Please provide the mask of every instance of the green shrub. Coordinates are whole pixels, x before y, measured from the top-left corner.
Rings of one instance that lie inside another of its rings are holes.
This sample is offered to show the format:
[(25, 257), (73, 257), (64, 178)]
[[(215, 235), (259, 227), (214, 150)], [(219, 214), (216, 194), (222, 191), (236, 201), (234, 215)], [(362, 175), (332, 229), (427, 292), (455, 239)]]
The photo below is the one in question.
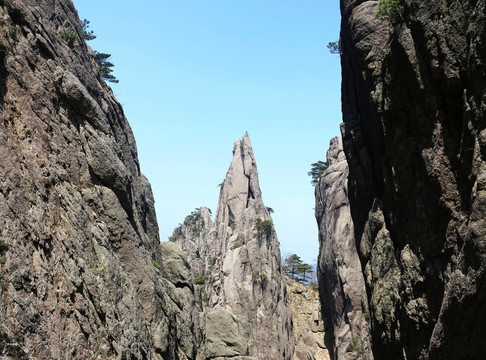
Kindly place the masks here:
[(152, 264), (155, 268), (159, 268), (159, 266), (158, 262), (157, 262), (154, 260), (152, 260)]
[(74, 7), (74, 4), (72, 0), (63, 0), (64, 3), (69, 7)]
[(95, 36), (93, 31), (88, 29), (89, 27), (90, 21), (86, 19), (84, 19), (81, 24), (82, 29), (83, 33), (83, 39), (86, 41), (94, 40), (97, 37)]
[(71, 40), (78, 39), (78, 35), (75, 33), (71, 31), (59, 31), (59, 35), (64, 39)]
[(216, 262), (218, 258), (219, 257), (212, 257), (208, 262), (210, 266), (213, 266)]
[(194, 283), (197, 285), (204, 285), (208, 279), (208, 277), (206, 276), (196, 276), (194, 279)]
[(233, 248), (233, 250), (243, 246), (242, 244), (238, 243), (237, 243), (233, 246), (232, 250)]
[(113, 71), (114, 64), (107, 60), (111, 57), (111, 54), (101, 53), (95, 51), (95, 60), (97, 63), (99, 67), (101, 75), (103, 79), (110, 82), (117, 83), (119, 82), (114, 75), (111, 74)]
[(271, 235), (273, 227), (273, 223), (269, 220), (263, 220), (259, 218), (258, 217), (255, 221), (256, 224), (254, 229), (257, 230), (259, 239), (261, 239), (263, 235), (267, 235), (267, 238)]
[(336, 41), (332, 42), (329, 42), (327, 46), (331, 54), (340, 54), (340, 52), (339, 43)]
[(52, 185), (52, 180), (50, 178), (46, 177), (45, 177), (43, 181), (44, 183), (44, 187), (48, 190), (52, 187), (53, 183)]
[(378, 3), (378, 9), (375, 15), (378, 19), (392, 21), (398, 18), (401, 18), (403, 11), (403, 7), (400, 0), (380, 0)]

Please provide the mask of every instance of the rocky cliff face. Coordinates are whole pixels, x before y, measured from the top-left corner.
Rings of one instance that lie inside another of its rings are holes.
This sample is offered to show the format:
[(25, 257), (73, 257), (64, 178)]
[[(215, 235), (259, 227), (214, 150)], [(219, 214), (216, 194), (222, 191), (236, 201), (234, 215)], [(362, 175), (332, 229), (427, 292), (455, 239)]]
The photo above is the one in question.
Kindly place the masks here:
[[(181, 310), (177, 305), (177, 284), (171, 285), (161, 276), (164, 266), (159, 246), (158, 231), (150, 186), (140, 171), (134, 138), (121, 107), (100, 75), (93, 51), (83, 42), (81, 24), (70, 0), (1, 0), (0, 5), (0, 218), (0, 350), (6, 358), (65, 359), (75, 358), (92, 359), (196, 359), (198, 333), (195, 326), (185, 326), (193, 322), (190, 313), (183, 315), (184, 332), (179, 330)], [(184, 283), (188, 292), (192, 291), (190, 284)]]
[[(200, 280), (206, 282), (205, 293), (208, 308), (217, 309), (228, 322), (231, 317), (237, 319), (239, 336), (243, 339), (244, 347), (234, 350), (239, 355), (249, 355), (262, 359), (291, 359), (293, 352), (291, 314), (287, 304), (287, 297), (285, 283), (282, 274), (279, 245), (270, 214), (264, 205), (259, 186), (256, 164), (248, 134), (234, 144), (233, 159), (221, 188), (217, 212), (212, 228), (207, 233), (207, 227), (201, 227), (200, 238), (194, 238), (190, 229), (194, 226), (185, 222), (181, 228), (175, 230), (172, 240), (178, 243), (189, 253)], [(198, 212), (200, 219), (205, 218), (205, 211), (203, 207)], [(210, 225), (210, 220), (205, 220), (204, 224)], [(200, 259), (204, 259), (202, 267)]]
[(348, 165), (343, 151), (341, 138), (337, 137), (331, 140), (327, 156), (328, 167), (323, 174), (316, 187), (316, 217), (319, 228), (320, 251), (318, 261), (318, 274), (320, 297), (322, 302), (325, 325), (326, 344), (329, 349), (333, 359), (373, 359), (369, 335), (370, 330), (368, 298), (365, 289), (365, 283), (355, 242), (353, 221), (351, 215), (348, 197)]
[(427, 1), (411, 0), (400, 1), (401, 7), (389, 20), (380, 20), (375, 16), (378, 1), (342, 0), (341, 56), (343, 72), (342, 98), (344, 125), (342, 129), (344, 148), (349, 165), (348, 193), (356, 242), (364, 278), (371, 324), (372, 351), (376, 359), (434, 359), (445, 358), (464, 359), (481, 358), (486, 352), (486, 344), (481, 337), (486, 329), (485, 321), (477, 321), (486, 317), (485, 267), (486, 231), (485, 221), (486, 199), (484, 188), (486, 173), (485, 153), (486, 146), (485, 95), (486, 77), (486, 1), (476, 0), (457, 2), (450, 0)]
[(295, 349), (293, 360), (330, 360), (328, 349), (324, 343), (324, 323), (321, 316), (320, 302), (318, 290), (308, 285), (302, 284), (287, 277), (286, 281), (288, 293), (289, 305), (292, 315)]

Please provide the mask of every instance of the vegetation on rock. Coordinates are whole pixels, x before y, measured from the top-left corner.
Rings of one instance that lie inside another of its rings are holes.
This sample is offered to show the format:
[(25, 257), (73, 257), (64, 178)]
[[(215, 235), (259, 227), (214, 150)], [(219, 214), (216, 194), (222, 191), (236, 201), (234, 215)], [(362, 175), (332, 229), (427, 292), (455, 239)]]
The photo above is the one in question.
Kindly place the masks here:
[(378, 9), (375, 15), (378, 19), (391, 21), (402, 16), (403, 10), (403, 6), (400, 0), (380, 0), (378, 4)]
[(261, 218), (257, 218), (255, 221), (256, 225), (255, 226), (255, 230), (257, 230), (259, 239), (261, 239), (264, 234), (267, 238), (271, 235), (273, 227), (273, 223), (269, 220), (262, 220)]
[(312, 180), (311, 181), (312, 186), (316, 186), (320, 178), (329, 165), (328, 161), (318, 161), (318, 162), (311, 164), (311, 171), (308, 172), (308, 176), (311, 176)]
[(92, 30), (88, 30), (89, 24), (91, 22), (86, 19), (84, 19), (81, 24), (83, 33), (83, 39), (87, 41), (92, 40), (94, 40), (96, 37), (93, 32)]
[(336, 41), (332, 42), (329, 42), (327, 46), (331, 54), (340, 54), (340, 52), (339, 43)]
[[(311, 275), (313, 272), (313, 266), (309, 264), (303, 262), (299, 256), (295, 254), (291, 254), (283, 258), (283, 269), (286, 275), (293, 279), (302, 283), (307, 283), (311, 279)], [(311, 283), (312, 286), (312, 280)]]
[[(95, 60), (99, 67), (102, 78), (107, 81), (117, 83), (120, 81), (112, 74), (113, 70), (114, 64), (108, 60), (112, 54), (102, 53), (95, 51)], [(85, 18), (81, 24), (83, 34), (82, 36), (85, 41), (92, 40), (96, 38), (92, 30), (88, 30), (89, 24), (90, 22)]]
[(183, 224), (179, 224), (174, 230), (172, 235), (167, 239), (171, 242), (175, 242), (180, 238), (184, 237), (183, 231), (183, 227), (187, 227), (191, 233), (191, 240), (195, 240), (200, 234), (204, 227), (204, 221), (201, 215), (199, 207), (190, 213), (184, 220)]

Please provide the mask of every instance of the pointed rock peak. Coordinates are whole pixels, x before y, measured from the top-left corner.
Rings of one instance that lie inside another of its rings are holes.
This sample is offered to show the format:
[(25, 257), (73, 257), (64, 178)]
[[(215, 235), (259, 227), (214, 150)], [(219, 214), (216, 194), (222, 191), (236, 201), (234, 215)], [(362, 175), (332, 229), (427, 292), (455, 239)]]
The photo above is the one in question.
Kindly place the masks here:
[(251, 142), (247, 131), (242, 139), (238, 140), (234, 143), (233, 152), (233, 159), (230, 167), (230, 171), (232, 167), (240, 168), (243, 170), (243, 174), (248, 177), (252, 175), (252, 174), (256, 175), (256, 164), (254, 156)]
[(217, 220), (226, 219), (229, 227), (235, 224), (246, 224), (243, 218), (249, 218), (250, 213), (254, 217), (252, 221), (258, 217), (265, 219), (270, 218), (263, 204), (261, 192), (259, 185), (257, 167), (250, 139), (247, 132), (242, 139), (235, 142), (233, 149), (233, 158), (221, 189), (220, 197), (218, 207)]

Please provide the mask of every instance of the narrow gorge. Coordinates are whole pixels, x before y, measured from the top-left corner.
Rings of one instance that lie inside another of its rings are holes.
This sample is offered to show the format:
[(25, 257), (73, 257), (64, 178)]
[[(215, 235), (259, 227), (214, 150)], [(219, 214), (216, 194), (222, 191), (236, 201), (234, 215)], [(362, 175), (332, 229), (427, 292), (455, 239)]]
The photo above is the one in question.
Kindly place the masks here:
[(485, 353), (486, 313), (486, 0), (341, 0), (341, 34), (338, 48), (342, 69), (342, 136), (331, 139), (324, 170), (315, 188), (315, 215), (319, 232), (318, 289), (286, 278), (271, 212), (264, 204), (249, 133), (234, 143), (232, 160), (221, 187), (215, 217), (207, 207), (199, 207), (186, 217), (167, 242), (160, 241), (151, 185), (141, 171), (133, 132), (96, 59), (96, 52), (85, 43), (86, 31), (71, 0), (0, 0), (0, 356), (4, 359), (305, 360), (381, 359), (385, 360), (482, 359)]

